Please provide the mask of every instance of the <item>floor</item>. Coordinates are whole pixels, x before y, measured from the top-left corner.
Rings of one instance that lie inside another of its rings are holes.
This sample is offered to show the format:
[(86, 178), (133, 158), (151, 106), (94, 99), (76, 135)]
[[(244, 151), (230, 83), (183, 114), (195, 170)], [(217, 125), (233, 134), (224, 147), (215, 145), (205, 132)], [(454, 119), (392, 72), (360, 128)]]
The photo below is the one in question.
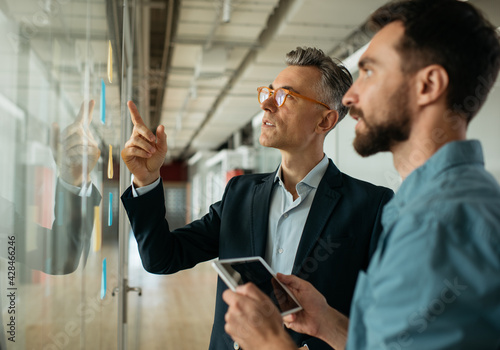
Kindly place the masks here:
[(208, 349), (209, 340), (213, 321), (217, 275), (208, 262), (200, 264), (192, 269), (165, 276), (149, 274), (142, 267), (135, 245), (135, 241), (131, 241), (129, 267), (129, 278), (131, 286), (141, 286), (143, 295), (139, 297), (136, 293), (129, 293), (129, 316), (128, 349)]
[[(117, 284), (117, 244), (106, 243), (99, 252), (91, 252), (85, 268), (68, 275), (60, 276), (47, 275), (40, 272), (26, 271), (24, 281), (20, 286), (17, 301), (17, 329), (16, 344), (7, 342), (7, 349), (51, 350), (70, 349), (117, 350), (117, 299), (111, 295), (111, 291)], [(130, 245), (129, 267), (129, 285), (142, 287), (142, 297), (131, 291), (128, 299), (127, 350), (184, 349), (208, 349), (214, 311), (217, 275), (208, 262), (200, 264), (192, 269), (167, 276), (150, 274), (142, 268), (134, 238)], [(102, 261), (105, 257), (107, 261), (107, 280), (106, 295), (101, 299), (101, 281)]]

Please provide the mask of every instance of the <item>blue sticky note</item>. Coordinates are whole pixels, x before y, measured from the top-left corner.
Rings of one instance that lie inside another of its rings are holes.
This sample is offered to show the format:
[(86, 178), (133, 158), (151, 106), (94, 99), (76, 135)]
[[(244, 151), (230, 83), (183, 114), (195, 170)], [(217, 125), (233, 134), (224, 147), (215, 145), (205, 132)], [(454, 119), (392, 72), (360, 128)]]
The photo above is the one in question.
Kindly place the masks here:
[(108, 212), (108, 226), (112, 226), (113, 216), (112, 205), (113, 199), (113, 195), (110, 191), (109, 195)]
[(102, 268), (101, 287), (100, 298), (103, 299), (105, 298), (107, 287), (107, 263), (106, 258), (104, 258), (102, 264)]
[(101, 114), (101, 120), (102, 124), (105, 124), (106, 119), (105, 115), (106, 109), (106, 103), (105, 92), (106, 88), (105, 84), (104, 79), (101, 79), (101, 106), (100, 110)]
[(49, 257), (45, 260), (45, 269), (46, 273), (48, 271), (52, 271), (52, 259), (53, 258)]

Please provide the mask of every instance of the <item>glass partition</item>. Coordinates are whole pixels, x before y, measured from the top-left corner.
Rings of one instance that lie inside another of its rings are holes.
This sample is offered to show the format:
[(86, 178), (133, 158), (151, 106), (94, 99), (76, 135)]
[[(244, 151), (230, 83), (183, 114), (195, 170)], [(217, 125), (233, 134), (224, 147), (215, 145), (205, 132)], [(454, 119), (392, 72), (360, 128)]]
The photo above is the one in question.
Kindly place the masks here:
[(117, 349), (118, 301), (112, 296), (113, 288), (120, 285), (118, 271), (119, 156), (120, 149), (123, 78), (121, 67), (122, 40), (121, 7), (105, 0), (48, 0), (34, 1), (4, 0), (0, 3), (0, 31), (5, 40), (0, 47), (0, 143), (1, 147), (0, 168), (0, 276), (1, 304), (0, 349)]

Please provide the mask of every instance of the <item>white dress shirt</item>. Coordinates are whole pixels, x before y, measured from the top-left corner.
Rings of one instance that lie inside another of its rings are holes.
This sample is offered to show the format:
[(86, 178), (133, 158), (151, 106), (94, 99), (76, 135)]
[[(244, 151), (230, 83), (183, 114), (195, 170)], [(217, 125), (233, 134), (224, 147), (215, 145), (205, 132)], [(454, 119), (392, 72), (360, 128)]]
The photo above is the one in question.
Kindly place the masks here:
[(282, 181), (281, 174), (281, 164), (276, 174), (275, 181), (278, 181), (278, 185), (274, 186), (270, 206), (270, 212), (268, 226), (268, 233), (265, 259), (275, 272), (279, 272), (285, 274), (291, 274), (295, 258), (304, 227), (318, 186), (328, 167), (328, 159), (325, 154), (323, 158), (296, 186), (298, 198), (294, 201), (291, 193), (286, 190)]
[(160, 177), (154, 182), (148, 185), (142, 187), (136, 188), (133, 181), (134, 177), (132, 174), (131, 178), (131, 182), (132, 192), (133, 197), (137, 197), (141, 195), (143, 195), (149, 192), (155, 188), (160, 182), (161, 181), (161, 177)]
[(88, 182), (85, 186), (83, 183), (81, 187), (72, 185), (65, 181), (60, 178), (58, 178), (59, 183), (68, 191), (72, 193), (81, 197), (89, 197), (92, 195), (92, 191), (93, 185), (92, 187), (92, 182)]

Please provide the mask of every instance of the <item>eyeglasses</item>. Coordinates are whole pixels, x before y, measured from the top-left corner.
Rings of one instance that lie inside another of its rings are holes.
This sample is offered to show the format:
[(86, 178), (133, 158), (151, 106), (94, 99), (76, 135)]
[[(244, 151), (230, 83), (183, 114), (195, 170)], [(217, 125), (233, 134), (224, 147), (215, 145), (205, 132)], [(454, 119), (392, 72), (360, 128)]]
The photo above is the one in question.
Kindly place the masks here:
[(302, 98), (307, 100), (321, 105), (329, 109), (331, 108), (323, 103), (308, 97), (299, 94), (284, 88), (279, 88), (275, 90), (267, 87), (257, 87), (258, 95), (258, 100), (261, 104), (269, 98), (273, 96), (274, 101), (279, 108), (285, 103), (287, 96), (291, 95)]

